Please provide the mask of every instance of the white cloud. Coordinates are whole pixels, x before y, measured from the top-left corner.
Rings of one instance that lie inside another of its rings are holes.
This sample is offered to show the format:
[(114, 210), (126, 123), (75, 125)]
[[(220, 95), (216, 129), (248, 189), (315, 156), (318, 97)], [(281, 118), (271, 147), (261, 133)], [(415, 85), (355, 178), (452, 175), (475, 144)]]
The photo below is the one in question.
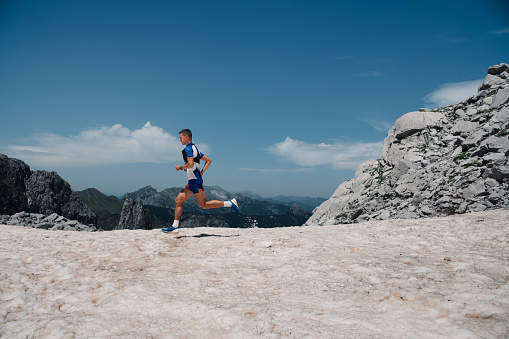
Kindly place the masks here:
[[(153, 126), (148, 121), (141, 129), (131, 130), (119, 124), (112, 126), (88, 129), (74, 136), (63, 136), (55, 134), (44, 134), (35, 136), (32, 145), (14, 145), (10, 146), (13, 156), (18, 157), (31, 165), (54, 168), (71, 167), (94, 167), (108, 165), (146, 162), (157, 163), (163, 163), (179, 159), (181, 152), (182, 146), (178, 138), (166, 132), (161, 127)], [(200, 151), (204, 152), (208, 146), (200, 144)]]
[(282, 142), (277, 143), (267, 148), (270, 152), (282, 158), (282, 160), (306, 167), (327, 167), (335, 169), (350, 169), (355, 170), (360, 163), (369, 159), (380, 158), (382, 151), (383, 141), (370, 143), (337, 141), (331, 144), (322, 143), (318, 144), (310, 144), (288, 137)]
[(388, 132), (389, 130), (393, 125), (393, 123), (382, 121), (372, 118), (361, 118), (360, 120), (363, 122), (368, 124), (377, 131), (380, 132)]
[(506, 28), (504, 29), (492, 31), (488, 32), (491, 34), (498, 35), (506, 34), (509, 34), (509, 28)]
[(447, 83), (442, 85), (435, 91), (431, 93), (424, 97), (424, 100), (431, 103), (436, 105), (436, 107), (441, 107), (457, 103), (468, 98), (476, 93), (478, 88), (484, 80), (482, 79), (478, 80), (453, 83)]

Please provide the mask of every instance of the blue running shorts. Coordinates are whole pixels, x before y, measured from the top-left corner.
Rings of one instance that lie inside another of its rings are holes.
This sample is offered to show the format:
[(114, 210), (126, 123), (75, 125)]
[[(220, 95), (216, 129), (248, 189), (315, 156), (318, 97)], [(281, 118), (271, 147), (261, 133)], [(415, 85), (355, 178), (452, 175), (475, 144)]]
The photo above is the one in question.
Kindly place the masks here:
[(195, 179), (190, 179), (192, 180), (189, 180), (187, 185), (184, 187), (188, 190), (192, 191), (194, 194), (199, 193), (199, 189), (203, 190), (204, 189), (202, 184), (197, 182), (199, 181)]

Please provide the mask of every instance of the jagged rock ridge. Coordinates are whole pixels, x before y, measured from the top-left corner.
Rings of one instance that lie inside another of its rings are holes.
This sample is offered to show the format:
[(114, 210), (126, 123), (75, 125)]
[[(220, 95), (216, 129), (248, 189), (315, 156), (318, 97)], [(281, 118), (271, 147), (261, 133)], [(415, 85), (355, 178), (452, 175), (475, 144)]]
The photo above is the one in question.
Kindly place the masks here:
[(0, 153), (0, 214), (7, 214), (11, 215), (22, 211), (40, 214), (49, 215), (56, 213), (66, 218), (78, 221), (87, 224), (95, 223), (96, 216), (91, 210), (80, 198), (76, 193), (72, 191), (70, 185), (55, 172), (39, 171), (31, 171), (30, 167), (21, 160), (10, 158)]
[(337, 224), (396, 218), (414, 218), (438, 216), (503, 208), (509, 208), (509, 65), (501, 64), (490, 67), (488, 75), (479, 88), (477, 94), (460, 103), (433, 110), (423, 109), (405, 114), (397, 120), (385, 138), (381, 159), (368, 161), (359, 165), (354, 178), (340, 185), (330, 199), (315, 209), (306, 224)]

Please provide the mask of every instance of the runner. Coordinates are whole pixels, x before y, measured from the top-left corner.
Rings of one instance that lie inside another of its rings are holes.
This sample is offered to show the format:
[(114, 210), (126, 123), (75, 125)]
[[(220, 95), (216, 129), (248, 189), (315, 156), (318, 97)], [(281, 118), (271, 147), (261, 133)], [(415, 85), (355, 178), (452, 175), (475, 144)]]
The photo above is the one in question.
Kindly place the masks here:
[[(162, 229), (163, 232), (177, 232), (179, 225), (181, 215), (182, 215), (184, 202), (193, 194), (200, 205), (203, 209), (226, 207), (234, 209), (238, 216), (239, 213), (238, 203), (235, 198), (229, 201), (220, 201), (216, 200), (208, 201), (203, 188), (203, 175), (212, 162), (210, 158), (199, 152), (197, 147), (192, 142), (192, 133), (189, 129), (185, 129), (179, 132), (181, 144), (186, 146), (182, 152), (185, 165), (183, 166), (176, 164), (174, 168), (178, 171), (184, 170), (187, 171), (188, 179), (188, 184), (184, 187), (175, 200), (176, 204), (175, 211), (175, 219), (173, 225), (168, 228)], [(200, 160), (206, 161), (203, 168), (200, 172), (199, 166)]]

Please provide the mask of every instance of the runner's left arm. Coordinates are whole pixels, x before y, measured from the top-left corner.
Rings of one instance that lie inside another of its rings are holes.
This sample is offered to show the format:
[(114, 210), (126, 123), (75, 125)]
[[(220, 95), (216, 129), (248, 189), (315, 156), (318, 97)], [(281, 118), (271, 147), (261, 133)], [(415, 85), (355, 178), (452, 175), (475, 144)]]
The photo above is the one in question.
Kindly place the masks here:
[(207, 169), (208, 169), (211, 164), (212, 160), (208, 157), (204, 155), (202, 155), (201, 160), (205, 161), (205, 163), (203, 169), (202, 168), (201, 172), (202, 177), (203, 175)]

